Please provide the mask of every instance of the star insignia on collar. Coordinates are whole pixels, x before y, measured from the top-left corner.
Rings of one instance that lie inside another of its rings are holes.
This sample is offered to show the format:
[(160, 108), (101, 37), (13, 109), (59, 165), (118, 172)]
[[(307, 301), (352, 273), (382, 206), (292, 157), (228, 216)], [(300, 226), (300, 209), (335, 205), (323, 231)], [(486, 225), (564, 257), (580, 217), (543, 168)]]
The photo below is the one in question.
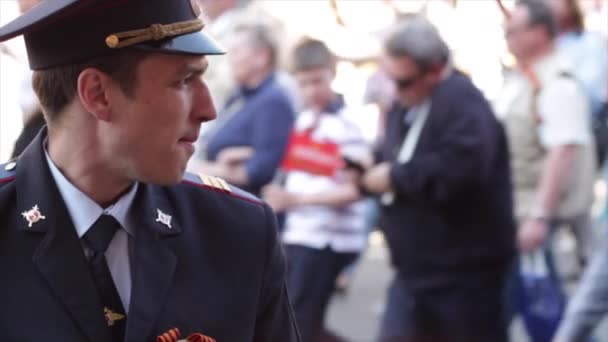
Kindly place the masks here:
[(47, 218), (43, 215), (42, 215), (37, 205), (36, 204), (33, 208), (27, 211), (21, 213), (23, 217), (27, 220), (28, 224), (28, 228), (29, 226), (31, 228), (33, 224), (38, 222), (38, 221), (46, 219)]
[(160, 222), (162, 224), (167, 226), (168, 228), (172, 228), (171, 223), (172, 216), (164, 213), (159, 209), (157, 209), (157, 213), (158, 215), (156, 221), (156, 222)]
[(104, 307), (104, 316), (106, 320), (107, 326), (111, 327), (112, 325), (113, 327), (117, 320), (118, 321), (124, 319), (126, 315), (119, 314), (114, 312), (106, 307)]

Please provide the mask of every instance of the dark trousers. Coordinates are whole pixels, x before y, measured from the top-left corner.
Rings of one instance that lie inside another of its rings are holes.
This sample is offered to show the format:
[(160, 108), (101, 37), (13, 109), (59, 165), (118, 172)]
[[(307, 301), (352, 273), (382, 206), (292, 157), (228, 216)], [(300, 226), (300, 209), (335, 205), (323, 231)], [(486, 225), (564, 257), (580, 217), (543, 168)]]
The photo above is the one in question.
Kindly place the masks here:
[(450, 280), (443, 285), (436, 284), (431, 287), (411, 289), (404, 278), (397, 274), (389, 289), (385, 314), (381, 326), (379, 342), (508, 342), (508, 337), (504, 316), (503, 300), (505, 276), (507, 272), (506, 270), (494, 276), (487, 275), (475, 276), (469, 275)]
[(339, 253), (334, 251), (329, 247), (321, 250), (297, 245), (286, 245), (286, 251), (288, 263), (287, 274), (287, 283), (297, 322), (303, 342), (312, 342), (317, 340), (321, 333), (329, 301), (335, 287), (335, 281), (338, 274), (356, 258), (357, 253)]

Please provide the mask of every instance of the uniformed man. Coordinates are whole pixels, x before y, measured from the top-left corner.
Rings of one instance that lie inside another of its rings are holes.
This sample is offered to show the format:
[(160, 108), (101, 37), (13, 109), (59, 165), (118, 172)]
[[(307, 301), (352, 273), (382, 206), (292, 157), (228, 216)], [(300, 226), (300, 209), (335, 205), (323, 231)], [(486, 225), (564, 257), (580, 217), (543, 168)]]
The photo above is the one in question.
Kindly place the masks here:
[(274, 215), (266, 204), (217, 178), (183, 173), (202, 123), (216, 116), (206, 85), (200, 78), (207, 67), (206, 55), (223, 53), (205, 33), (193, 0), (47, 0), (0, 29), (0, 42), (24, 34), (36, 93), (40, 99), (48, 125), (17, 160), (2, 166), (0, 174), (0, 304), (0, 334), (5, 341), (161, 341), (189, 340), (231, 342), (256, 341), (299, 341), (284, 284), (284, 259), (277, 241)]

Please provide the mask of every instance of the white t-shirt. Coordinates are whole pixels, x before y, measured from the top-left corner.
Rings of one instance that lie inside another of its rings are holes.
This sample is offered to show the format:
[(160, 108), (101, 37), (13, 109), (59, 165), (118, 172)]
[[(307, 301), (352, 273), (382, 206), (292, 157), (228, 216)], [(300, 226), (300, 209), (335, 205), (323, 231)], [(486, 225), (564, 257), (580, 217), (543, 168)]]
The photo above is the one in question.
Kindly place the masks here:
[[(313, 205), (297, 207), (287, 212), (284, 232), (282, 238), (283, 242), (287, 244), (295, 244), (318, 249), (322, 249), (329, 246), (336, 252), (358, 252), (365, 247), (366, 240), (364, 231), (365, 227), (364, 211), (366, 204), (362, 201), (339, 208)], [(316, 125), (311, 134), (314, 140), (333, 142), (337, 144), (342, 155), (356, 157), (368, 152), (369, 146), (364, 139), (359, 127), (346, 115), (350, 109), (344, 109), (336, 113), (322, 113), (316, 121), (316, 114), (310, 111), (304, 111), (298, 116), (294, 127), (295, 131), (303, 131)], [(285, 188), (289, 192), (297, 194), (313, 194), (328, 191), (345, 181), (340, 171), (333, 177), (313, 174), (301, 171), (291, 171), (287, 174)]]
[(550, 59), (540, 62), (536, 69), (541, 80), (544, 84), (537, 100), (537, 108), (541, 121), (539, 128), (539, 136), (541, 143), (547, 148), (563, 145), (572, 144), (582, 146), (588, 146), (593, 143), (591, 131), (591, 115), (589, 105), (582, 88), (572, 76), (563, 76), (555, 77), (551, 64), (561, 62)]

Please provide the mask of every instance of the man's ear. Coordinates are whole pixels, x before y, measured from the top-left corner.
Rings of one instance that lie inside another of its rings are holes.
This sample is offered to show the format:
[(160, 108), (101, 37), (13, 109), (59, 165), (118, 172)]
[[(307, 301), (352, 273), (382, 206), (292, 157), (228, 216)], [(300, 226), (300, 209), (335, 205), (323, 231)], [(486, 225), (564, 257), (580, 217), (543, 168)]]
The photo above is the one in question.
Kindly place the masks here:
[(441, 81), (443, 75), (444, 65), (445, 64), (436, 64), (431, 67), (426, 73), (426, 78), (428, 83), (432, 85), (434, 85)]
[(108, 98), (108, 91), (112, 84), (112, 80), (106, 73), (94, 68), (88, 68), (80, 72), (77, 83), (77, 92), (81, 103), (85, 110), (100, 120), (105, 121), (109, 121), (111, 114)]

